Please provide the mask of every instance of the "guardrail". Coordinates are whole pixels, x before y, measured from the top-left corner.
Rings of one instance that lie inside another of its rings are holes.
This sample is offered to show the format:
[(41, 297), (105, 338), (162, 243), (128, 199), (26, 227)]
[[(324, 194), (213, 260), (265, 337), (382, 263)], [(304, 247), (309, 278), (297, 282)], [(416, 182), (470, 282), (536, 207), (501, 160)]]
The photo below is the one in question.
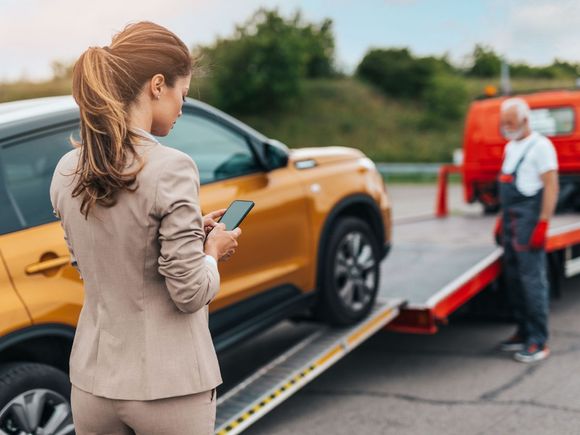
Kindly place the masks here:
[(436, 176), (437, 182), (437, 193), (435, 207), (435, 216), (441, 218), (448, 216), (448, 198), (447, 191), (450, 174), (462, 174), (462, 166), (448, 163), (389, 163), (379, 162), (375, 165), (381, 174), (387, 175), (431, 175)]
[(412, 174), (429, 175), (437, 175), (441, 166), (449, 164), (447, 163), (394, 163), (376, 162), (376, 167), (382, 174), (389, 175), (389, 174), (396, 175), (408, 175)]

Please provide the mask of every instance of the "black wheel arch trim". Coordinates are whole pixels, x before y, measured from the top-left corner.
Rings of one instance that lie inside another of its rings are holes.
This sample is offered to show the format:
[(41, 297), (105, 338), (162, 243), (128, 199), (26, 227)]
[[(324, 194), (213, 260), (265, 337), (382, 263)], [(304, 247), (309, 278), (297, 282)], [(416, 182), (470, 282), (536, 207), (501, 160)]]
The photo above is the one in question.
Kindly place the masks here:
[(49, 337), (62, 338), (73, 341), (75, 332), (75, 328), (65, 324), (53, 323), (48, 324), (34, 325), (12, 332), (0, 337), (0, 352), (31, 339), (43, 337)]

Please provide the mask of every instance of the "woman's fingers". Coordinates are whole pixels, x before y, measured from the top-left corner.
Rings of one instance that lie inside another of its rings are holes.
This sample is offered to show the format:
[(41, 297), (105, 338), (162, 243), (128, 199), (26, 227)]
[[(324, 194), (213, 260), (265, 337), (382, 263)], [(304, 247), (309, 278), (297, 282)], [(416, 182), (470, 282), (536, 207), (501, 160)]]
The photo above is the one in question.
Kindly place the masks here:
[(224, 261), (226, 261), (235, 253), (235, 249), (229, 249), (225, 255), (220, 258)]
[(207, 216), (212, 218), (213, 219), (219, 218), (220, 217), (225, 213), (226, 209), (224, 208), (225, 209), (221, 209), (210, 212)]

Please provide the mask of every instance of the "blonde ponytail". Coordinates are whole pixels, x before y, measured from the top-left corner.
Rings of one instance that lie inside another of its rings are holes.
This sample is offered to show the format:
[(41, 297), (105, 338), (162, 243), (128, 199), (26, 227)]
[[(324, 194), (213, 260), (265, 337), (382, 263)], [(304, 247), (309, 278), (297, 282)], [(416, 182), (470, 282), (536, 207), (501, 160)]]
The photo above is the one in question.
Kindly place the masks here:
[[(91, 207), (96, 203), (109, 208), (116, 203), (119, 190), (135, 191), (139, 186), (131, 187), (146, 161), (136, 152), (134, 143), (139, 136), (128, 128), (128, 109), (136, 99), (145, 83), (156, 73), (162, 73), (168, 86), (173, 86), (177, 77), (187, 76), (192, 70), (192, 58), (186, 45), (175, 35), (164, 27), (147, 21), (131, 24), (114, 36), (110, 47), (89, 47), (79, 58), (73, 67), (73, 96), (80, 109), (80, 143), (70, 138), (72, 145), (82, 150), (76, 174), (80, 174), (79, 180), (72, 192), (73, 196), (82, 195), (80, 211), (87, 217)], [(138, 168), (130, 172), (125, 171), (130, 158), (139, 160)]]

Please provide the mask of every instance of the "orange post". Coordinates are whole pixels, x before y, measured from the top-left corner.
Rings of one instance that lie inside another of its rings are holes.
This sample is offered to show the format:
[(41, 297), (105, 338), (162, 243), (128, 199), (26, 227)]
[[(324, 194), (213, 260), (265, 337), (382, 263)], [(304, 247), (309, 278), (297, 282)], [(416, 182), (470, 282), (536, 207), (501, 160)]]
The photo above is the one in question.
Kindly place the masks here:
[(449, 173), (461, 173), (463, 168), (462, 166), (455, 165), (449, 164), (445, 164), (440, 166), (438, 177), (438, 184), (436, 208), (435, 213), (437, 218), (442, 218), (448, 216), (448, 196), (447, 192)]

